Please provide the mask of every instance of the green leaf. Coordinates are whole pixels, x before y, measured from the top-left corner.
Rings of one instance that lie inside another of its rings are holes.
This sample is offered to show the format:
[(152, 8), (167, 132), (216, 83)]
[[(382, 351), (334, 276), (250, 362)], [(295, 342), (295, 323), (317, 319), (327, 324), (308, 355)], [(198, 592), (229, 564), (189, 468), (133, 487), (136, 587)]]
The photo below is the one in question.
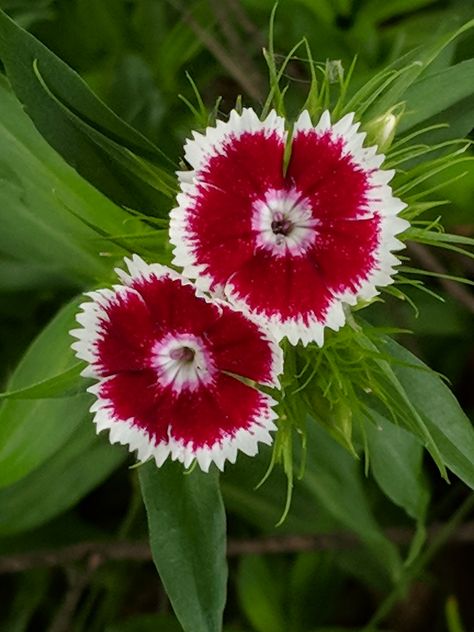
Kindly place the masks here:
[[(336, 520), (340, 527), (355, 533), (374, 556), (379, 558), (392, 580), (397, 578), (401, 569), (400, 560), (396, 547), (384, 536), (371, 511), (362, 480), (360, 466), (356, 459), (337, 443), (323, 430), (315, 424), (314, 433), (308, 437), (307, 469), (301, 483), (311, 491), (317, 503), (321, 506)], [(313, 463), (309, 469), (309, 463)]]
[(147, 512), (152, 554), (154, 561), (176, 614), (185, 632), (220, 632), (222, 625), (222, 615), (225, 603), (227, 574), (225, 512), (219, 489), (218, 472), (203, 473), (197, 468), (190, 473), (184, 473), (182, 464), (167, 461), (159, 470), (151, 461), (139, 468), (140, 483)]
[(393, 502), (404, 509), (415, 520), (424, 521), (429, 500), (429, 491), (422, 471), (423, 447), (421, 443), (414, 435), (390, 422), (377, 412), (371, 409), (370, 414), (375, 424), (369, 422), (365, 426), (369, 448), (371, 469), (375, 479), (382, 490)]
[(240, 605), (247, 618), (252, 623), (252, 628), (258, 632), (284, 632), (288, 629), (280, 587), (279, 577), (273, 574), (268, 563), (263, 556), (254, 555), (243, 557), (240, 562), (237, 578), (237, 588)]
[(10, 486), (0, 490), (0, 536), (10, 535), (38, 527), (73, 506), (90, 491), (99, 485), (126, 458), (126, 451), (116, 446), (112, 446), (103, 438), (98, 438), (89, 414), (85, 411), (81, 422), (73, 435), (69, 437), (67, 443), (63, 446), (42, 465), (21, 480)]
[(472, 95), (459, 101), (447, 109), (431, 118), (424, 123), (427, 125), (448, 124), (448, 127), (442, 127), (431, 132), (427, 141), (431, 143), (441, 142), (446, 140), (464, 138), (470, 133), (474, 126), (474, 95)]
[(402, 62), (407, 70), (399, 75), (386, 92), (377, 101), (370, 109), (368, 116), (370, 118), (375, 118), (383, 114), (396, 104), (403, 100), (407, 91), (414, 83), (429, 67), (443, 51), (448, 46), (463, 33), (474, 27), (474, 18), (455, 31), (447, 34), (442, 37), (434, 43), (422, 49), (416, 50), (402, 58)]
[(357, 20), (361, 19), (376, 23), (387, 21), (394, 17), (400, 18), (404, 13), (411, 13), (428, 5), (434, 4), (437, 0), (390, 0), (392, 2), (382, 3), (377, 0), (369, 0), (361, 6), (361, 10), (357, 12)]
[(82, 285), (105, 275), (115, 261), (107, 254), (109, 249), (95, 240), (104, 233), (116, 234), (124, 232), (143, 231), (143, 224), (137, 219), (131, 220), (131, 215), (114, 204), (85, 181), (52, 150), (40, 135), (9, 88), (5, 79), (0, 76), (0, 220), (2, 228), (0, 232), (0, 252), (10, 261), (36, 271), (35, 282), (39, 283), (42, 278), (51, 279), (50, 283), (72, 286)]
[(111, 198), (123, 204), (136, 207), (141, 193), (111, 161), (105, 152), (75, 126), (60, 107), (42, 87), (34, 71), (34, 64), (38, 64), (47, 85), (56, 98), (104, 136), (135, 153), (160, 165), (167, 164), (161, 151), (138, 132), (124, 122), (96, 97), (77, 73), (70, 68), (30, 34), (22, 29), (4, 13), (0, 11), (0, 55), (13, 88), (37, 127), (50, 144), (89, 181), (95, 184)]
[(418, 412), (435, 443), (438, 451), (445, 465), (474, 490), (474, 429), (472, 424), (461, 408), (455, 397), (438, 375), (429, 370), (427, 366), (411, 353), (391, 339), (386, 339), (382, 347), (383, 351), (400, 361), (413, 366), (404, 366), (393, 362), (393, 370), (414, 407)]
[[(141, 187), (148, 190), (150, 186), (168, 197), (173, 197), (176, 193), (176, 178), (145, 159), (135, 154), (104, 134), (79, 116), (68, 106), (59, 100), (51, 90), (42, 74), (37, 60), (34, 60), (34, 71), (40, 86), (60, 109), (65, 117), (80, 131), (100, 148), (104, 150), (118, 171), (123, 170), (130, 176), (134, 176), (140, 183)], [(150, 193), (152, 198), (157, 195), (154, 191)], [(134, 199), (134, 205), (137, 206), (138, 199)]]
[[(447, 478), (445, 466), (436, 442), (430, 432), (422, 416), (414, 405), (399, 379), (394, 369), (395, 362), (390, 362), (391, 356), (385, 348), (380, 348), (362, 329), (359, 333), (359, 343), (371, 351), (382, 351), (379, 357), (374, 357), (380, 373), (377, 378), (378, 382), (378, 388), (384, 395), (384, 402), (392, 414), (396, 414), (397, 420), (400, 424), (415, 435), (419, 437), (432, 456), (443, 477)], [(380, 399), (376, 398), (371, 400), (374, 406), (380, 403)], [(425, 366), (425, 371), (432, 372), (429, 368)], [(387, 337), (387, 341), (392, 340)]]
[(85, 363), (79, 362), (55, 376), (41, 381), (33, 385), (18, 389), (0, 393), (0, 400), (5, 399), (47, 399), (59, 397), (67, 397), (84, 391), (85, 383), (80, 377), (81, 371)]
[[(44, 399), (31, 401), (9, 400), (3, 402), (0, 407), (0, 488), (9, 485), (24, 477), (50, 457), (69, 440), (80, 423), (89, 416), (88, 411), (92, 399), (87, 393), (61, 399)], [(48, 379), (77, 365), (70, 346), (72, 340), (67, 332), (74, 326), (74, 316), (78, 308), (79, 299), (63, 308), (32, 344), (14, 372), (7, 386), (7, 391), (16, 391)]]
[[(278, 528), (278, 532), (317, 534), (338, 531), (355, 533), (359, 537), (365, 556), (370, 558), (378, 584), (388, 586), (399, 574), (401, 563), (396, 547), (385, 537), (373, 514), (365, 488), (361, 464), (313, 420), (309, 420), (307, 427), (307, 450), (306, 465), (302, 478), (295, 481), (290, 511), (284, 523)], [(268, 465), (269, 453), (262, 449), (259, 457), (251, 459), (240, 456), (235, 466), (226, 471), (222, 478), (222, 488), (227, 508), (237, 513), (243, 519), (268, 532), (273, 532), (284, 507), (286, 486), (285, 477), (279, 468), (275, 468), (270, 477), (255, 491), (255, 486), (261, 479)], [(295, 458), (299, 461), (298, 449), (295, 445)]]
[(402, 119), (398, 128), (398, 133), (402, 133), (427, 119), (444, 111), (472, 95), (474, 91), (473, 85), (474, 69), (474, 58), (457, 64), (434, 74), (429, 75), (412, 84), (405, 93), (403, 98), (406, 102), (406, 112)]

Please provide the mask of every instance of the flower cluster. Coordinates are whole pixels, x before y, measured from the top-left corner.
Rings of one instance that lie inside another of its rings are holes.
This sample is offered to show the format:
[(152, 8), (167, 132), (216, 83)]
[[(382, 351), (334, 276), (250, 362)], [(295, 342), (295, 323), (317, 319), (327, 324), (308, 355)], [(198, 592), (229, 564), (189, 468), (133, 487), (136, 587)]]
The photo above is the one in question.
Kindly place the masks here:
[(390, 284), (398, 261), (393, 252), (404, 246), (396, 237), (409, 226), (398, 214), (406, 206), (393, 195), (389, 183), (395, 172), (380, 169), (384, 156), (377, 153), (377, 147), (364, 147), (365, 136), (351, 113), (332, 125), (328, 111), (323, 114), (315, 127), (304, 110), (289, 133), (282, 118), (272, 111), (262, 122), (252, 109), (245, 109), (199, 134), (195, 132), (185, 146), (185, 159), (192, 169), (179, 172), (180, 192), (170, 218), (170, 240), (174, 250), (173, 265), (182, 269), (182, 276), (165, 266), (144, 263), (137, 255), (127, 261), (128, 272), (117, 270), (121, 285), (90, 293), (77, 318), (81, 327), (71, 332), (78, 340), (72, 345), (78, 357), (89, 364), (83, 374), (98, 380), (90, 390), (97, 398), (92, 408), (98, 431), (109, 428), (111, 441), (129, 445), (141, 461), (153, 456), (159, 466), (170, 456), (188, 466), (195, 460), (205, 472), (213, 461), (222, 470), (226, 459), (234, 463), (238, 449), (249, 455), (257, 454), (258, 442), (270, 444), (275, 424), (274, 400), (258, 386), (278, 388), (278, 376), (283, 370), (283, 352), (278, 344), (285, 336), (291, 344), (323, 344), (325, 327), (336, 331), (345, 323), (345, 306), (372, 299), (381, 287)]

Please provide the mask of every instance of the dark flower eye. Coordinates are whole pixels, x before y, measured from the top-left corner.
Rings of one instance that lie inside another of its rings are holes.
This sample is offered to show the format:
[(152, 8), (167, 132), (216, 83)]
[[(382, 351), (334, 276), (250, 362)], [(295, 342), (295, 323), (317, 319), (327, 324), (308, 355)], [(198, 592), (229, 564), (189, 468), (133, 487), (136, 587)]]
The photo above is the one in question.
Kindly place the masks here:
[(82, 304), (77, 320), (82, 327), (70, 332), (78, 340), (72, 345), (78, 357), (89, 363), (83, 374), (99, 381), (89, 389), (97, 398), (91, 410), (98, 430), (109, 429), (111, 442), (126, 444), (144, 461), (153, 456), (159, 466), (169, 457), (188, 466), (196, 459), (201, 469), (207, 472), (212, 461), (222, 470), (226, 460), (235, 461), (238, 449), (249, 455), (257, 454), (259, 442), (271, 444), (270, 432), (276, 430), (273, 399), (259, 390), (256, 385), (278, 386), (278, 375), (283, 369), (282, 351), (260, 326), (222, 301), (208, 299), (186, 280), (170, 269), (157, 264), (148, 265), (137, 257), (127, 261), (129, 273), (118, 271), (123, 285), (114, 286), (114, 290), (100, 290), (89, 294), (91, 301)]
[(377, 288), (390, 284), (399, 260), (391, 253), (404, 247), (396, 236), (408, 227), (408, 222), (398, 217), (405, 204), (393, 196), (389, 184), (394, 172), (379, 169), (385, 156), (377, 154), (377, 147), (364, 147), (365, 134), (359, 132), (352, 113), (333, 124), (327, 111), (315, 127), (304, 110), (293, 127), (290, 156), (285, 173), (283, 167), (287, 137), (284, 120), (273, 112), (262, 122), (252, 109), (244, 109), (241, 115), (233, 110), (227, 123), (220, 121), (202, 135), (195, 133), (185, 146), (185, 158), (193, 170), (179, 173), (181, 188), (177, 207), (171, 212), (170, 239), (174, 246), (174, 264), (183, 268), (183, 274), (205, 289), (220, 292), (234, 305), (266, 326), (278, 340), (287, 337), (292, 344), (314, 342), (323, 345), (325, 327), (338, 330), (345, 323), (344, 304), (353, 305), (360, 299), (369, 300), (378, 293)]

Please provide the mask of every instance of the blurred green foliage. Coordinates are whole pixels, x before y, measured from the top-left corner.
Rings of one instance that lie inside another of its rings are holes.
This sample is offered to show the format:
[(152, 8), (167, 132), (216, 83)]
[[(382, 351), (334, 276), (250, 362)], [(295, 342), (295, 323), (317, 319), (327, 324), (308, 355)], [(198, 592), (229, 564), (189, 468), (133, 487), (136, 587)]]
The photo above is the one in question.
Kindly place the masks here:
[[(70, 303), (51, 321), (56, 311), (82, 289), (109, 278), (114, 264), (135, 244), (152, 254), (159, 237), (148, 234), (147, 217), (164, 218), (173, 204), (170, 182), (163, 176), (161, 151), (178, 165), (184, 139), (194, 126), (194, 115), (183, 101), (196, 102), (188, 72), (211, 110), (220, 96), (219, 112), (229, 112), (240, 94), (247, 104), (262, 103), (266, 90), (262, 47), (267, 45), (268, 23), (274, 0), (199, 0), (1, 0), (0, 7), (74, 69), (114, 113), (142, 134), (137, 136), (94, 101), (94, 108), (103, 129), (143, 149), (139, 164), (111, 145), (82, 124), (81, 133), (91, 139), (85, 163), (68, 166), (34, 128), (3, 77), (0, 82), (0, 346), (3, 376), (11, 389), (31, 385), (31, 377), (56, 375), (74, 363), (67, 336), (76, 303)], [(335, 632), (362, 629), (377, 609), (404, 588), (402, 603), (385, 623), (390, 630), (454, 631), (474, 625), (474, 613), (466, 586), (472, 566), (472, 545), (450, 563), (441, 556), (430, 570), (418, 613), (414, 611), (419, 585), (405, 575), (404, 559), (415, 559), (426, 539), (425, 525), (449, 521), (456, 508), (470, 496), (466, 486), (453, 476), (451, 488), (441, 483), (431, 464), (422, 462), (421, 443), (374, 411), (379, 423), (365, 439), (376, 455), (366, 469), (320, 427), (310, 422), (305, 476), (296, 482), (291, 509), (282, 527), (274, 529), (284, 507), (286, 482), (279, 469), (255, 492), (271, 457), (264, 449), (258, 459), (242, 458), (223, 475), (222, 490), (228, 514), (229, 537), (254, 541), (263, 536), (353, 534), (360, 545), (333, 544), (328, 550), (239, 556), (231, 560), (225, 632)], [(64, 399), (4, 402), (0, 412), (0, 552), (10, 555), (89, 541), (103, 543), (146, 538), (146, 523), (135, 470), (126, 469), (124, 452), (95, 436), (87, 422), (89, 397), (83, 394)], [(121, 632), (180, 629), (152, 565), (127, 559), (111, 561), (89, 555), (78, 564), (64, 563), (61, 569), (38, 568), (0, 578), (2, 597), (0, 626), (9, 631)], [(317, 61), (340, 60), (346, 70), (357, 54), (352, 90), (362, 87), (378, 71), (419, 46), (427, 47), (474, 17), (470, 0), (281, 0), (277, 14), (274, 43), (277, 60), (283, 60), (290, 47), (305, 35)], [(429, 286), (441, 294), (442, 303), (414, 289), (407, 292), (419, 307), (418, 317), (407, 303), (390, 298), (370, 309), (371, 323), (413, 330), (400, 340), (428, 364), (449, 377), (454, 391), (466, 411), (473, 414), (474, 336), (472, 310), (436, 280)], [(472, 31), (448, 45), (431, 66), (424, 86), (413, 87), (410, 102), (426, 109), (430, 124), (450, 120), (451, 129), (433, 131), (430, 143), (470, 133), (474, 123), (473, 68), (474, 37)], [(470, 163), (451, 167), (453, 181), (441, 189), (442, 197), (454, 201), (441, 209), (445, 226), (460, 235), (474, 236), (473, 196), (474, 168)], [(394, 368), (438, 432), (447, 436), (453, 451), (465, 450), (463, 479), (472, 466), (470, 440), (450, 435), (450, 406), (427, 396), (406, 367)], [(58, 99), (57, 110), (41, 131), (50, 142), (61, 125), (76, 133), (75, 102), (54, 83), (55, 63), (48, 69), (40, 59), (38, 73)], [(289, 112), (298, 111), (309, 86), (303, 47), (287, 66)], [(438, 256), (443, 270), (474, 279), (473, 261), (449, 251)], [(96, 165), (104, 165), (110, 177), (106, 189), (95, 188)], [(411, 535), (399, 545), (390, 539), (389, 527)], [(14, 371), (26, 347), (50, 320), (49, 324)], [(408, 112), (404, 124), (417, 126), (416, 111)], [(182, 515), (193, 533), (193, 512)], [(435, 175), (427, 187), (444, 182)], [(32, 438), (29, 450), (24, 450), (24, 437)], [(11, 62), (31, 53), (24, 49)], [(166, 260), (165, 235), (160, 243)], [(128, 207), (140, 213), (131, 219)], [(302, 458), (296, 441), (296, 460)]]

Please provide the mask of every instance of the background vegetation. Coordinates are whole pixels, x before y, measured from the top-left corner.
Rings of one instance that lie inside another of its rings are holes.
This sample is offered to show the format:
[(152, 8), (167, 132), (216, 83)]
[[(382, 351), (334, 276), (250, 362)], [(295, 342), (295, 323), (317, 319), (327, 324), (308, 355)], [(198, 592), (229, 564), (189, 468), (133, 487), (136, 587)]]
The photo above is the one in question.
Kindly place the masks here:
[[(236, 466), (227, 468), (222, 481), (229, 536), (229, 580), (225, 624), (226, 632), (333, 632), (345, 630), (444, 631), (474, 630), (473, 582), (474, 520), (470, 491), (452, 474), (448, 486), (428, 458), (419, 468), (420, 456), (399, 427), (384, 428), (391, 441), (382, 441), (375, 431), (368, 437), (375, 450), (369, 472), (319, 426), (310, 432), (306, 475), (296, 483), (291, 511), (284, 525), (274, 528), (285, 502), (286, 479), (278, 467), (260, 490), (253, 490), (268, 465), (269, 453), (263, 451), (257, 460), (241, 456)], [(131, 457), (97, 437), (86, 413), (87, 396), (73, 393), (68, 399), (7, 400), (0, 410), (0, 627), (8, 631), (88, 632), (169, 631), (180, 630), (150, 557), (145, 514)], [(77, 305), (68, 302), (86, 287), (107, 276), (118, 244), (98, 237), (96, 227), (87, 226), (88, 209), (101, 209), (103, 235), (125, 220), (129, 233), (152, 258), (161, 234), (143, 235), (141, 226), (124, 213), (123, 206), (156, 218), (169, 209), (165, 177), (154, 171), (149, 178), (161, 181), (160, 190), (142, 183), (121, 163), (92, 152), (84, 140), (83, 161), (71, 169), (37, 132), (2, 75), (0, 85), (0, 376), (11, 391), (62, 371), (70, 360), (68, 328)], [(228, 112), (240, 94), (248, 105), (262, 103), (268, 90), (262, 48), (266, 45), (273, 0), (35, 0), (0, 0), (0, 7), (79, 73), (112, 110), (144, 135), (131, 140), (146, 145), (147, 138), (178, 164), (184, 139), (195, 126), (195, 116), (184, 101), (196, 102), (188, 72), (211, 110), (220, 95), (219, 111)], [(339, 60), (346, 70), (357, 54), (352, 89), (365, 85), (376, 72), (419, 45), (428, 46), (474, 17), (471, 0), (282, 0), (275, 24), (275, 53), (282, 58), (305, 35), (317, 61)], [(389, 297), (369, 310), (372, 323), (412, 330), (398, 340), (447, 378), (467, 414), (474, 414), (474, 297), (469, 289), (446, 279), (431, 285), (445, 301), (414, 290), (408, 293), (420, 310)], [(474, 38), (471, 31), (447, 46), (430, 68), (430, 74), (441, 73), (431, 92), (420, 95), (431, 114), (424, 118), (430, 123), (448, 121), (450, 138), (469, 134), (474, 124), (473, 67), (462, 66), (461, 81), (442, 84), (442, 71), (474, 56)], [(472, 162), (453, 166), (441, 195), (453, 202), (442, 209), (444, 225), (455, 234), (474, 237)], [(434, 252), (418, 245), (408, 251), (415, 264), (433, 272), (446, 272), (474, 279), (474, 261), (451, 251)], [(308, 87), (307, 67), (296, 55), (285, 71), (292, 82), (288, 108), (296, 109)], [(70, 134), (60, 104), (43, 123), (43, 135), (64, 132), (66, 158)], [(428, 544), (411, 565), (403, 565), (414, 535), (421, 537), (427, 529)], [(6, 30), (0, 28), (0, 56), (7, 68), (28, 53), (19, 43), (12, 62), (5, 53)], [(446, 130), (433, 130), (430, 142), (446, 138)], [(62, 307), (59, 313), (15, 367), (31, 343)], [(41, 108), (40, 97), (29, 105), (30, 114)], [(189, 569), (182, 568), (184, 587)], [(426, 186), (437, 186), (436, 175)], [(95, 257), (99, 243), (103, 257)], [(161, 245), (166, 250), (164, 230)]]

